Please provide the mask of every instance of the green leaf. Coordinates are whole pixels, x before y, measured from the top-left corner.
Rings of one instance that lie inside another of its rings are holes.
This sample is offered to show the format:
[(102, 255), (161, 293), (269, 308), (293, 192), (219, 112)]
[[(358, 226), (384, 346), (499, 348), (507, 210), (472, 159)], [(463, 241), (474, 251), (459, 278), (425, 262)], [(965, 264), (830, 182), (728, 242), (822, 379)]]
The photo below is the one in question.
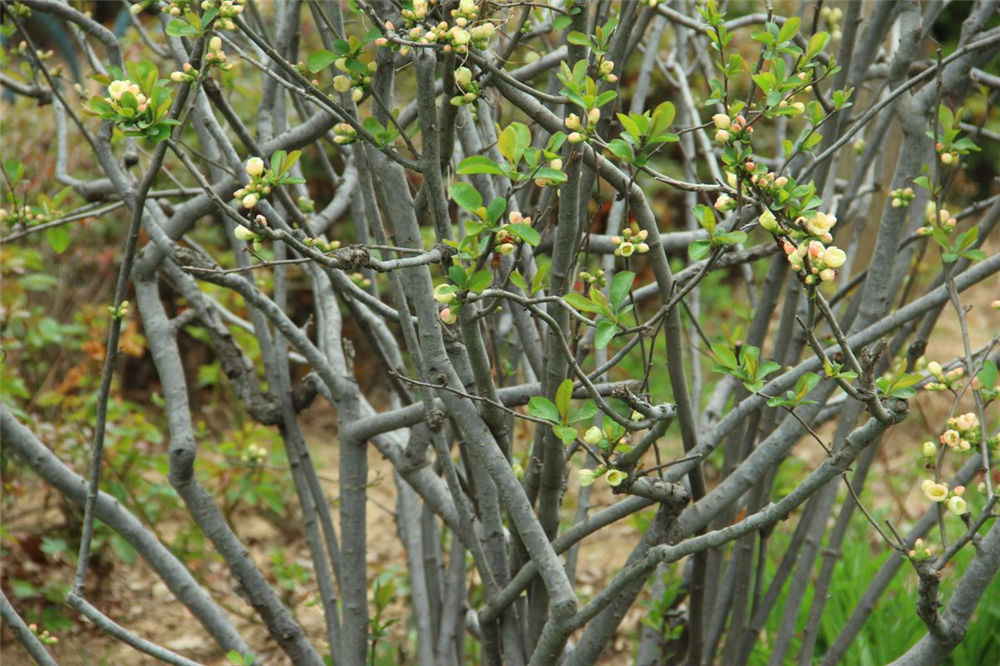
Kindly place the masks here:
[(946, 130), (951, 129), (954, 125), (954, 115), (950, 108), (946, 104), (941, 104), (939, 107), (938, 119), (942, 128)]
[(710, 240), (704, 239), (700, 239), (692, 242), (689, 247), (689, 256), (694, 260), (700, 260), (706, 257), (710, 253), (712, 246)]
[(466, 273), (461, 267), (456, 264), (453, 264), (448, 271), (449, 276), (453, 283), (461, 287), (465, 286), (467, 279)]
[(590, 45), (590, 38), (585, 34), (578, 31), (572, 31), (567, 34), (566, 39), (570, 44), (581, 46), (586, 46)]
[(602, 349), (606, 347), (617, 332), (617, 326), (611, 321), (603, 318), (597, 325), (594, 342), (595, 348)]
[(652, 126), (649, 132), (652, 135), (658, 135), (666, 131), (673, 122), (677, 111), (671, 102), (667, 101), (658, 105), (654, 111), (652, 117)]
[(528, 286), (524, 278), (519, 271), (515, 270), (510, 274), (510, 282), (512, 283), (522, 291), (524, 292), (528, 292)]
[(470, 212), (474, 212), (483, 205), (482, 195), (470, 184), (463, 182), (456, 182), (449, 187), (449, 193), (452, 199), (460, 206)]
[(506, 175), (506, 171), (494, 161), (488, 157), (475, 155), (465, 159), (457, 166), (457, 173), (461, 175), (485, 174), (498, 175)]
[(609, 142), (608, 148), (611, 153), (623, 160), (627, 162), (633, 162), (635, 158), (634, 152), (630, 144), (624, 140), (619, 138), (616, 138)]
[(525, 242), (532, 246), (537, 246), (541, 239), (541, 234), (528, 224), (520, 223), (508, 224), (505, 229)]
[(338, 56), (329, 50), (322, 49), (312, 53), (307, 56), (306, 63), (307, 67), (312, 73), (316, 73), (327, 68), (336, 60)]
[(491, 270), (487, 269), (482, 269), (473, 274), (468, 280), (465, 286), (468, 290), (475, 292), (481, 292), (490, 286), (493, 278), (493, 274)]
[(554, 403), (548, 399), (542, 396), (535, 396), (529, 399), (528, 408), (528, 414), (536, 418), (558, 423), (560, 419), (558, 411)]
[(513, 165), (516, 165), (520, 160), (526, 149), (530, 146), (531, 140), (531, 135), (530, 130), (525, 124), (518, 122), (513, 122), (500, 133), (498, 140), (498, 148), (503, 156)]
[(530, 293), (533, 295), (546, 285), (550, 268), (550, 264), (546, 263), (539, 266), (532, 280)]
[(126, 539), (117, 533), (113, 533), (110, 539), (110, 543), (114, 552), (121, 560), (130, 565), (136, 561), (137, 551)]
[(569, 423), (577, 423), (583, 421), (588, 421), (594, 418), (599, 410), (593, 400), (588, 400), (578, 409), (573, 412), (567, 419)]
[(578, 292), (572, 292), (563, 296), (563, 300), (575, 309), (579, 311), (588, 312), (599, 314), (603, 311), (601, 307)]
[(984, 389), (991, 389), (996, 385), (998, 376), (998, 369), (996, 364), (992, 360), (987, 360), (984, 364), (983, 368), (976, 375)]
[(56, 253), (61, 254), (67, 249), (70, 243), (70, 235), (67, 229), (63, 225), (46, 229), (46, 238), (52, 248)]
[(507, 201), (505, 197), (496, 197), (487, 205), (487, 219), (491, 224), (495, 224), (501, 217), (506, 209)]
[(804, 57), (807, 62), (823, 50), (830, 40), (830, 35), (826, 32), (821, 31), (813, 34), (809, 41)]
[(711, 347), (714, 356), (719, 365), (726, 369), (734, 369), (738, 367), (738, 363), (733, 349), (724, 343), (714, 343)]
[(717, 243), (725, 245), (733, 245), (742, 243), (746, 241), (747, 235), (744, 231), (735, 231), (719, 234), (714, 238)]
[(793, 16), (788, 18), (778, 34), (778, 43), (791, 41), (798, 32), (800, 26), (801, 20), (798, 16)]
[(555, 402), (558, 412), (564, 421), (568, 415), (570, 403), (572, 395), (574, 382), (570, 379), (565, 379), (559, 386), (556, 392), (555, 398)]
[(172, 37), (179, 37), (196, 35), (198, 34), (198, 30), (184, 21), (177, 19), (173, 19), (167, 26), (165, 30), (166, 34)]
[(609, 288), (609, 296), (612, 307), (617, 311), (622, 305), (627, 297), (635, 278), (635, 273), (628, 271), (623, 271), (616, 273)]
[(565, 444), (571, 444), (576, 438), (578, 434), (576, 428), (564, 425), (553, 425), (552, 428), (557, 437)]

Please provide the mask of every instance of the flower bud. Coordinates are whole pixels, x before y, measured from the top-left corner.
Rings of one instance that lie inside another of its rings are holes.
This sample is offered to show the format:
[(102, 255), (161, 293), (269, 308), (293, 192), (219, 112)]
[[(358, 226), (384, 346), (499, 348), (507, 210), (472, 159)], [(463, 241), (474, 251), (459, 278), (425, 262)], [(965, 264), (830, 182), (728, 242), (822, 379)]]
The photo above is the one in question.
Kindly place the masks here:
[(922, 447), (923, 455), (928, 458), (934, 458), (937, 453), (937, 447), (933, 441), (929, 440), (924, 442)]
[(455, 80), (458, 85), (464, 89), (471, 83), (472, 77), (472, 71), (467, 67), (460, 67), (455, 70)]
[(592, 445), (598, 445), (603, 438), (603, 434), (600, 428), (593, 426), (587, 430), (583, 438), (586, 443)]
[(596, 108), (591, 108), (588, 112), (587, 116), (589, 125), (593, 125), (599, 122), (601, 115), (600, 109)]
[(440, 317), (443, 323), (448, 324), (454, 324), (457, 320), (457, 313), (450, 308), (445, 308), (440, 312)]
[(948, 500), (947, 505), (948, 509), (956, 516), (963, 516), (967, 511), (967, 503), (961, 496), (955, 495)]
[(257, 178), (263, 173), (265, 164), (261, 158), (256, 156), (250, 158), (247, 162), (245, 168), (247, 174), (252, 178)]
[(434, 288), (434, 299), (439, 303), (447, 305), (451, 303), (455, 300), (455, 288), (451, 285), (444, 283)]
[(730, 133), (726, 130), (721, 129), (716, 132), (714, 139), (719, 143), (725, 143), (729, 141), (730, 137)]
[(823, 264), (830, 268), (836, 269), (842, 267), (846, 260), (846, 254), (842, 249), (834, 246), (828, 248), (823, 252), (822, 259)]
[(732, 119), (726, 114), (720, 113), (712, 116), (712, 120), (718, 130), (726, 130), (730, 128), (732, 124)]
[(246, 227), (241, 225), (237, 225), (234, 230), (234, 235), (238, 240), (243, 241), (247, 241), (256, 238), (256, 234), (250, 229)]
[(255, 207), (259, 201), (258, 195), (254, 193), (251, 193), (244, 196), (242, 200), (242, 206), (247, 209), (251, 209)]

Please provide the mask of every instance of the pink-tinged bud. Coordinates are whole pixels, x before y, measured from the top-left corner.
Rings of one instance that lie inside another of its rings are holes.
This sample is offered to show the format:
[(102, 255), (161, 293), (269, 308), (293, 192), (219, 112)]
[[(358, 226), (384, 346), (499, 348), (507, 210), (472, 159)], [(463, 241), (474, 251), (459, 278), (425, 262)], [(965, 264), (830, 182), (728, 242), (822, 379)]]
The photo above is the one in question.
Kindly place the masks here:
[(784, 241), (783, 246), (783, 251), (788, 255), (792, 255), (796, 249), (794, 245), (789, 241)]
[(721, 129), (716, 132), (715, 136), (715, 140), (720, 143), (727, 143), (730, 139), (730, 132)]
[(255, 207), (259, 201), (258, 195), (254, 193), (250, 193), (243, 197), (242, 202), (242, 206), (247, 209), (251, 209)]
[(940, 158), (941, 162), (946, 165), (950, 165), (954, 161), (955, 157), (952, 152), (941, 153)]
[(457, 320), (457, 313), (450, 308), (445, 308), (440, 312), (440, 317), (443, 323), (448, 324), (454, 324)]
[(579, 143), (584, 141), (585, 139), (584, 135), (579, 132), (571, 132), (567, 137), (568, 141), (573, 144)]
[(817, 260), (823, 253), (825, 248), (824, 248), (823, 244), (818, 241), (810, 241), (808, 248), (808, 255), (811, 260)]
[(754, 171), (756, 166), (754, 162), (749, 160), (744, 164), (745, 168), (748, 172), (752, 172)]
[(734, 209), (736, 206), (736, 200), (725, 194), (721, 194), (713, 205), (715, 209), (721, 212), (727, 212)]
[(821, 281), (825, 283), (830, 282), (834, 280), (836, 276), (836, 272), (830, 268), (826, 268), (819, 272), (819, 277)]
[(774, 185), (777, 187), (784, 187), (788, 182), (788, 178), (783, 176), (779, 176), (774, 181)]

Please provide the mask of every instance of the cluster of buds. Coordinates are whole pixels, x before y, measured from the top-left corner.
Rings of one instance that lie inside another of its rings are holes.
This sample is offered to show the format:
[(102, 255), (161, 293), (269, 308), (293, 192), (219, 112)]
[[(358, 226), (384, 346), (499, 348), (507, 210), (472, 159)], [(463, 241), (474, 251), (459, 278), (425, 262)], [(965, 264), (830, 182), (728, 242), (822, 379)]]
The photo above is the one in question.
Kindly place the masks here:
[(963, 452), (971, 449), (971, 443), (966, 439), (964, 439), (959, 431), (953, 428), (949, 428), (940, 436), (939, 440), (945, 445), (952, 449)]
[(222, 38), (216, 35), (210, 38), (208, 44), (208, 48), (204, 57), (205, 64), (209, 66), (216, 65), (221, 71), (228, 71), (233, 68), (233, 64), (228, 62), (226, 55), (222, 49)]
[[(496, 26), (491, 22), (486, 20), (473, 24), (479, 17), (479, 7), (476, 0), (460, 0), (459, 5), (450, 12), (453, 23), (443, 21), (429, 25), (424, 24), (430, 10), (428, 0), (415, 0), (412, 9), (403, 9), (400, 14), (405, 23), (405, 34), (397, 33), (394, 23), (387, 21), (384, 25), (387, 36), (375, 40), (376, 46), (383, 46), (389, 43), (393, 38), (404, 37), (410, 41), (425, 45), (438, 43), (443, 44), (445, 52), (467, 53), (470, 47), (485, 49), (496, 31)], [(405, 45), (399, 50), (402, 55), (409, 54), (409, 47)]]
[(583, 119), (575, 113), (570, 113), (564, 120), (565, 127), (571, 131), (566, 138), (571, 143), (579, 143), (585, 140), (596, 128), (597, 123), (600, 121), (601, 115), (600, 109), (595, 107), (589, 110)]
[(138, 84), (128, 80), (115, 80), (110, 83), (107, 89), (109, 95), (105, 99), (111, 106), (115, 112), (126, 116), (121, 112), (129, 108), (125, 105), (129, 99), (126, 95), (130, 95), (136, 102), (135, 108), (139, 113), (144, 113), (150, 108), (150, 100), (141, 92), (141, 88)]
[(945, 165), (950, 165), (957, 162), (959, 158), (959, 152), (953, 149), (946, 149), (945, 145), (938, 141), (935, 145), (935, 149), (939, 156), (941, 163)]
[(462, 66), (455, 69), (454, 76), (455, 82), (461, 93), (451, 98), (450, 103), (455, 106), (461, 106), (475, 102), (479, 98), (480, 90), (478, 82), (474, 81), (472, 72), (468, 67)]
[(926, 224), (918, 229), (917, 233), (922, 236), (928, 236), (933, 234), (934, 228), (938, 227), (949, 234), (955, 227), (957, 223), (957, 218), (953, 216), (947, 209), (938, 209), (934, 201), (928, 201), (925, 208), (924, 220)]
[(932, 361), (927, 364), (927, 371), (938, 381), (928, 383), (924, 389), (930, 392), (935, 392), (953, 389), (955, 384), (964, 376), (964, 368), (959, 366), (945, 373), (940, 365), (937, 361)]
[(600, 269), (593, 273), (585, 271), (581, 271), (578, 275), (580, 281), (587, 284), (602, 287), (606, 284), (604, 269)]
[(339, 240), (327, 241), (325, 239), (317, 237), (305, 238), (302, 243), (307, 246), (316, 248), (325, 253), (333, 252), (341, 247), (341, 243)]
[(357, 140), (357, 131), (353, 126), (346, 122), (342, 122), (334, 125), (332, 129), (334, 134), (333, 141), (339, 145), (344, 145), (352, 143)]
[(260, 199), (269, 195), (272, 189), (268, 179), (268, 174), (263, 160), (257, 156), (249, 158), (245, 166), (245, 170), (252, 182), (234, 192), (233, 197), (240, 200), (243, 208), (252, 209), (259, 203)]
[(236, 30), (234, 19), (244, 11), (243, 0), (224, 0), (218, 4), (213, 0), (203, 0), (200, 5), (203, 11), (207, 11), (217, 6), (218, 10), (216, 25), (220, 28), (226, 30)]
[(959, 451), (968, 451), (973, 446), (979, 443), (981, 438), (980, 423), (975, 413), (970, 412), (948, 419), (948, 429), (941, 435), (940, 440), (942, 444)]
[(15, 208), (9, 211), (5, 209), (0, 208), (0, 226), (6, 226), (17, 229), (23, 229), (30, 225), (44, 223), (50, 221), (50, 216), (40, 212), (35, 212), (26, 207), (19, 208)]
[(919, 538), (914, 541), (914, 548), (908, 552), (908, 556), (915, 561), (930, 561), (935, 555), (933, 548), (922, 539)]
[(182, 67), (182, 70), (175, 71), (170, 74), (170, 79), (177, 83), (192, 82), (196, 81), (199, 74), (198, 70), (193, 67), (190, 62), (185, 62)]
[(754, 128), (748, 125), (743, 115), (738, 115), (735, 117), (731, 117), (727, 114), (720, 113), (712, 116), (712, 120), (716, 128), (715, 139), (718, 143), (724, 144), (734, 139), (738, 139), (743, 138), (743, 134), (752, 134)]
[[(252, 248), (255, 252), (259, 252), (262, 246), (262, 236), (248, 227), (241, 224), (235, 227), (234, 232), (235, 239), (250, 243)], [(266, 218), (259, 213), (254, 219), (259, 226), (264, 227), (268, 226)]]
[(580, 485), (585, 487), (593, 484), (595, 480), (605, 475), (609, 486), (617, 487), (628, 477), (627, 473), (621, 470), (613, 469), (608, 470), (607, 466), (602, 464), (592, 470), (588, 469), (583, 469), (579, 470), (578, 475)]
[(822, 282), (831, 282), (836, 276), (836, 269), (840, 268), (846, 262), (846, 253), (835, 246), (825, 247), (821, 242), (814, 240), (801, 242), (797, 246), (786, 240), (783, 245), (787, 258), (793, 270), (797, 272), (804, 271), (808, 261), (808, 270), (803, 281), (808, 285), (814, 284), (818, 280)]
[(333, 80), (333, 86), (336, 92), (343, 94), (349, 93), (352, 101), (356, 103), (362, 100), (366, 91), (370, 85), (373, 75), (377, 68), (377, 64), (373, 61), (366, 64), (364, 73), (359, 74), (351, 68), (351, 64), (346, 56), (342, 56), (334, 61), (335, 68), (342, 73), (335, 76)]
[(257, 444), (250, 444), (247, 448), (241, 455), (242, 462), (246, 464), (257, 465), (263, 464), (266, 461), (268, 452), (266, 448)]
[(348, 275), (349, 278), (354, 284), (363, 289), (366, 289), (372, 285), (371, 279), (367, 278), (363, 273), (359, 272), (353, 272)]
[(310, 214), (315, 212), (315, 202), (307, 196), (303, 195), (303, 196), (298, 197), (296, 203), (299, 210), (303, 213)]
[(609, 83), (616, 83), (618, 80), (618, 76), (613, 73), (615, 62), (605, 59), (600, 62), (597, 70), (598, 78)]
[[(751, 160), (748, 160), (741, 165), (746, 172), (748, 181), (765, 192), (771, 195), (771, 197), (777, 199), (777, 191), (784, 189), (790, 180), (785, 176), (779, 176), (772, 171), (767, 171), (762, 168), (758, 174), (757, 169), (757, 164)], [(727, 171), (726, 174), (727, 183), (731, 188), (735, 190), (738, 184), (738, 177), (735, 172)]]
[(820, 15), (824, 20), (829, 28), (832, 40), (839, 40), (842, 36), (841, 22), (843, 18), (843, 10), (837, 7), (824, 6), (820, 11)]
[(894, 208), (906, 208), (915, 199), (915, 193), (912, 187), (907, 187), (891, 190), (889, 193), (891, 200), (891, 206)]
[(50, 634), (50, 633), (46, 628), (39, 631), (39, 627), (34, 622), (28, 625), (29, 630), (38, 638), (40, 642), (46, 645), (53, 645), (58, 643), (58, 638)]
[(649, 246), (645, 241), (648, 236), (648, 230), (639, 230), (634, 224), (622, 230), (622, 236), (615, 236), (611, 238), (611, 243), (617, 247), (614, 252), (615, 256), (628, 257), (635, 253), (642, 254), (649, 252)]
[[(800, 101), (796, 102), (789, 102), (785, 99), (782, 99), (778, 104), (778, 108), (790, 108), (794, 110), (798, 116), (805, 112), (806, 108), (806, 104)], [(807, 93), (811, 91), (811, 86), (806, 86), (802, 91)]]

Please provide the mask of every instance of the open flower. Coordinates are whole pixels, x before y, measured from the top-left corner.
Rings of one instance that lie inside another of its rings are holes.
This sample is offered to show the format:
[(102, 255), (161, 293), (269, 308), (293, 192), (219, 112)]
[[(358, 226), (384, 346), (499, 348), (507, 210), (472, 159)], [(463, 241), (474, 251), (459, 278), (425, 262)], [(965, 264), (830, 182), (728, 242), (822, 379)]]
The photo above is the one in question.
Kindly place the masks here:
[(961, 496), (956, 495), (947, 500), (947, 507), (952, 513), (958, 516), (965, 514), (968, 510), (966, 501)]
[(926, 498), (933, 502), (941, 502), (947, 499), (949, 492), (947, 485), (942, 483), (936, 483), (930, 480), (925, 480), (922, 484), (921, 488)]
[(627, 478), (628, 474), (622, 470), (612, 469), (607, 474), (607, 481), (610, 486), (617, 487)]
[(835, 269), (840, 268), (846, 262), (846, 253), (841, 249), (832, 245), (823, 252), (822, 261), (827, 267)]

